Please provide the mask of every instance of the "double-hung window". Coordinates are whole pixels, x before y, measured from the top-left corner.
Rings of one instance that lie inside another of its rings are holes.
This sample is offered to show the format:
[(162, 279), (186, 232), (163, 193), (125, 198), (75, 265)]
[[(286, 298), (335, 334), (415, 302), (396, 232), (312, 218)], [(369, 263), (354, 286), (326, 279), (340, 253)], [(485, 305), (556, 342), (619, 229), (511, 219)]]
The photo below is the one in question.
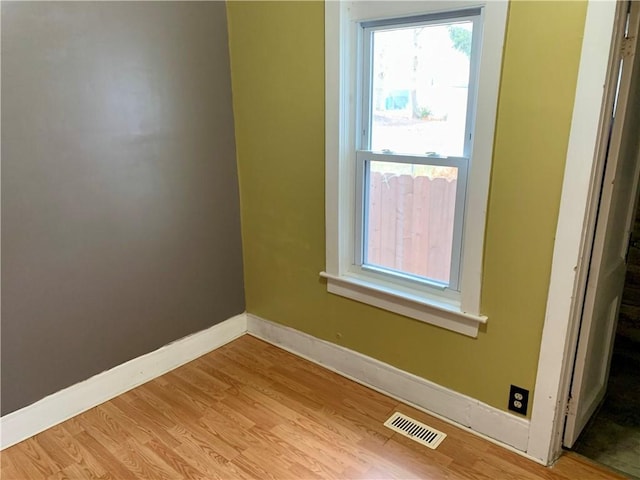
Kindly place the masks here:
[(327, 272), (328, 291), (475, 337), (479, 326), (488, 319), (479, 312), (484, 227), (506, 9), (504, 2), (472, 3), (415, 2), (326, 2), (327, 242)]

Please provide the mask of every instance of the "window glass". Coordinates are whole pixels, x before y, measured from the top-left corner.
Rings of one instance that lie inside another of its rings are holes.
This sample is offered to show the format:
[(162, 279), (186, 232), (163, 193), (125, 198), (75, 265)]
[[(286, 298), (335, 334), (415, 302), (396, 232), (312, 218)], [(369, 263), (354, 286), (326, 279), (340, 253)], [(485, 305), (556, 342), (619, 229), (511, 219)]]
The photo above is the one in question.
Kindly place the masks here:
[(371, 131), (368, 148), (374, 151), (386, 151), (409, 154), (437, 154), (447, 156), (464, 156), (464, 152), (473, 25), (472, 21), (453, 21), (444, 23), (385, 29), (376, 29), (371, 32), (371, 60), (370, 123)]
[(366, 232), (364, 264), (419, 277), (444, 284), (449, 284), (456, 205), (456, 195), (458, 172), (457, 167), (374, 161), (368, 161), (367, 166), (367, 178), (365, 214), (365, 228)]

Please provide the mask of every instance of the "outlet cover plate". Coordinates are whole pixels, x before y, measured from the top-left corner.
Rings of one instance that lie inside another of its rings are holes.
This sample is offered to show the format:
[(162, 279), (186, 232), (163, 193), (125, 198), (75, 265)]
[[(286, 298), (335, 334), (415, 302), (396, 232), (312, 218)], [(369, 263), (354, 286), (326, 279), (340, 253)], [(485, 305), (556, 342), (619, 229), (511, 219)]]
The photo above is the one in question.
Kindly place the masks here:
[(508, 409), (515, 412), (523, 415), (527, 415), (528, 401), (529, 391), (523, 388), (511, 385), (509, 399)]

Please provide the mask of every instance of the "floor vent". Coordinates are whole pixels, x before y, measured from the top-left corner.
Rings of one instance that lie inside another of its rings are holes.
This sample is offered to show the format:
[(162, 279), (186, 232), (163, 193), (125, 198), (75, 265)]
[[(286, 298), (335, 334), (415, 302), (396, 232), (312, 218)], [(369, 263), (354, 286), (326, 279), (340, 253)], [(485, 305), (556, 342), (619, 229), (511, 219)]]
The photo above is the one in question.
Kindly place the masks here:
[(395, 412), (383, 425), (407, 437), (432, 449), (436, 449), (447, 435), (431, 427), (421, 423), (399, 412)]

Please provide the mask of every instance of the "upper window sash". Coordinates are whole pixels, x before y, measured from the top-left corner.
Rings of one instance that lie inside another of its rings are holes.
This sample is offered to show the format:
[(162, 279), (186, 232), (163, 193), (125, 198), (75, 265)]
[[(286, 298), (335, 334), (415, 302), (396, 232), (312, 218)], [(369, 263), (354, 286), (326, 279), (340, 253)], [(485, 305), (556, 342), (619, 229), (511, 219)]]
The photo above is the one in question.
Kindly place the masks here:
[[(477, 89), (482, 33), (482, 9), (478, 7), (459, 10), (401, 17), (359, 22), (358, 37), (358, 63), (362, 71), (357, 72), (359, 92), (358, 99), (360, 105), (359, 112), (355, 119), (356, 125), (356, 132), (361, 132), (356, 138), (355, 149), (371, 150), (371, 142), (373, 111), (373, 97), (372, 93), (373, 83), (373, 34), (378, 31), (424, 26), (437, 25), (464, 21), (472, 23), (472, 31), (465, 129), (464, 137), (463, 156), (470, 157), (472, 152), (474, 124), (478, 87)], [(449, 152), (435, 152), (439, 154), (445, 154)]]

